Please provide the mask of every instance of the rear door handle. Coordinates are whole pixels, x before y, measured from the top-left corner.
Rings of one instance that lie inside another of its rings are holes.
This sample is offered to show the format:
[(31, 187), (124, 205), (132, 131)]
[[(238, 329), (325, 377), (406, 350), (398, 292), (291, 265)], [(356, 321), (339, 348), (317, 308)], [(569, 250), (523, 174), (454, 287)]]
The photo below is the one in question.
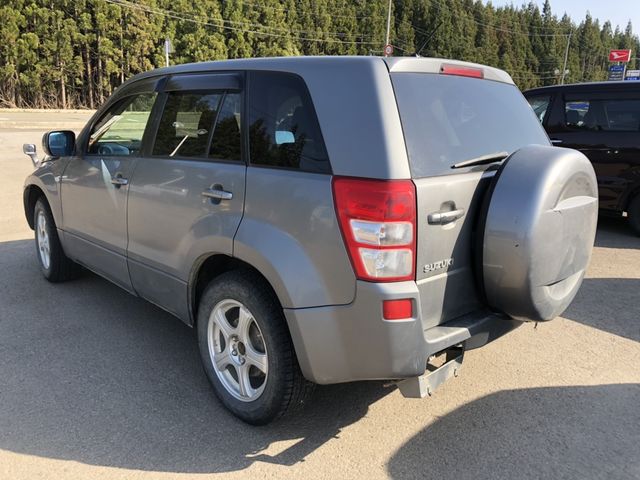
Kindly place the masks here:
[(213, 188), (209, 188), (202, 191), (202, 196), (218, 200), (232, 200), (233, 196), (232, 192), (227, 191), (220, 189)]
[(457, 210), (447, 211), (441, 211), (432, 213), (428, 215), (428, 223), (434, 225), (444, 225), (453, 222), (457, 220), (465, 215), (465, 210), (462, 208)]

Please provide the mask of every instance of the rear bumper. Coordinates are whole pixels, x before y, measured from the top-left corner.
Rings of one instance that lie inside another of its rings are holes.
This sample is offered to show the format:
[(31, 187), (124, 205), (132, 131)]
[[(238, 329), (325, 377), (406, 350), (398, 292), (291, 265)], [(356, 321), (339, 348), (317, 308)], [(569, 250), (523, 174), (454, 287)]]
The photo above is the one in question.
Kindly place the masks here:
[[(418, 287), (415, 282), (402, 282), (386, 284), (377, 284), (358, 281), (356, 300), (349, 305), (284, 310), (303, 374), (308, 380), (321, 384), (329, 384), (362, 380), (407, 378), (422, 375), (425, 371), (427, 359), (432, 355), (454, 345), (463, 343), (466, 349), (478, 348), (518, 327), (522, 323), (488, 311), (481, 311), (466, 315), (441, 325), (425, 330), (422, 325)], [(414, 318), (406, 321), (385, 321), (382, 316), (382, 299), (413, 298)]]

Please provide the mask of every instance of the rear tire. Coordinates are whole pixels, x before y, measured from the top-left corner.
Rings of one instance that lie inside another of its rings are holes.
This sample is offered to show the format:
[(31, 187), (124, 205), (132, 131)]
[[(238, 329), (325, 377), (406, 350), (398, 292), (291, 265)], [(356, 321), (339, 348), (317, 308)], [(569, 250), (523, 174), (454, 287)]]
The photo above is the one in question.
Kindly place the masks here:
[(267, 424), (304, 403), (313, 390), (314, 385), (306, 380), (302, 375), (281, 307), (270, 288), (262, 278), (250, 270), (235, 270), (216, 277), (206, 288), (199, 303), (197, 321), (198, 344), (204, 369), (216, 395), (226, 408), (243, 421), (253, 425)]
[(638, 236), (640, 236), (640, 194), (637, 194), (631, 202), (627, 211), (628, 215), (628, 220), (631, 227)]
[(56, 283), (66, 281), (77, 278), (82, 268), (66, 256), (63, 250), (57, 233), (57, 229), (52, 214), (48, 205), (43, 198), (39, 198), (35, 204), (33, 217), (36, 252), (41, 272), (48, 281)]

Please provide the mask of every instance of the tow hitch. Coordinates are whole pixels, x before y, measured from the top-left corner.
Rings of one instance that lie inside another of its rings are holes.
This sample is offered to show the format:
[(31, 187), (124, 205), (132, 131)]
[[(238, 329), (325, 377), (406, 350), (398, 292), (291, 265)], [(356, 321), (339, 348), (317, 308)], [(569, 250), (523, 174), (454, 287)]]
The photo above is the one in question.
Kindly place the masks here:
[(464, 349), (461, 344), (442, 351), (437, 354), (430, 357), (427, 362), (426, 371), (423, 375), (402, 380), (397, 384), (403, 396), (409, 398), (423, 398), (426, 396), (431, 396), (437, 387), (453, 376), (457, 376), (461, 368), (464, 354)]

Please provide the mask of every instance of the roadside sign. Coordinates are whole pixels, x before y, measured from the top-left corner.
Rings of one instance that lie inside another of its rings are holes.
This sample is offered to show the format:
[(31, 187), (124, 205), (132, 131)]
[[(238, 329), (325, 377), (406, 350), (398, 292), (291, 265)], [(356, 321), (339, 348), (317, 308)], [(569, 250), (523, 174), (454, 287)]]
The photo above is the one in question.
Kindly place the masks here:
[(623, 62), (625, 63), (630, 61), (631, 55), (631, 50), (629, 49), (620, 50), (610, 50), (609, 57), (609, 62)]
[(640, 70), (628, 70), (626, 71), (625, 80), (640, 80)]
[(392, 55), (394, 50), (392, 45), (388, 44), (384, 46), (384, 55), (386, 56), (390, 56)]
[(608, 81), (620, 81), (624, 80), (626, 66), (624, 65), (611, 65), (609, 68)]

